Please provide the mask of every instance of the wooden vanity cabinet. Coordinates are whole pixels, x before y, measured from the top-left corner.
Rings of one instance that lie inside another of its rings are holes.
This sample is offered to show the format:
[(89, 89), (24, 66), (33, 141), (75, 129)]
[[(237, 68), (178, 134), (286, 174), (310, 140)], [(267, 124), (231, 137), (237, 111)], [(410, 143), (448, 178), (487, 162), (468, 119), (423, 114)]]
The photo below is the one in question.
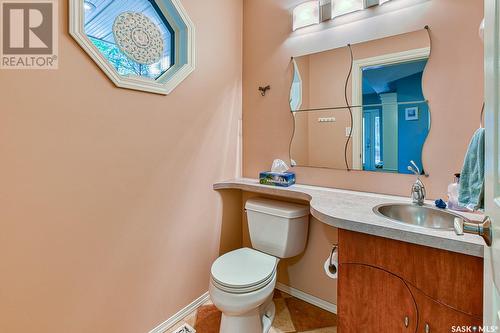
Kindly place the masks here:
[(469, 326), (482, 325), (483, 260), (480, 258), (379, 237), (339, 229), (339, 265), (338, 300), (339, 333), (415, 332), (420, 333), (452, 332), (452, 326)]
[(343, 302), (339, 304), (340, 332), (415, 332), (417, 327), (417, 309), (413, 296), (404, 281), (396, 276), (380, 269), (365, 265), (351, 264), (344, 264), (342, 268), (342, 287), (338, 291), (339, 299)]
[(482, 326), (482, 318), (465, 314), (461, 312), (442, 304), (437, 301), (432, 299), (414, 287), (410, 286), (410, 289), (412, 293), (419, 310), (418, 332), (430, 333), (437, 332), (452, 332), (452, 326)]

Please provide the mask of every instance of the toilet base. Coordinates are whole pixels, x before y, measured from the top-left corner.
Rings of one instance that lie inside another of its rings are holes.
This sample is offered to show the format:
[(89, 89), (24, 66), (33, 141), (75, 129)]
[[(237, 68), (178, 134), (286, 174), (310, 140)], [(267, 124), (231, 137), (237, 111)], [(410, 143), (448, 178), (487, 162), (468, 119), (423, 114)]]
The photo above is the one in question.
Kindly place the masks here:
[(270, 299), (264, 303), (261, 307), (252, 310), (246, 313), (233, 316), (222, 313), (220, 333), (268, 333), (275, 316), (275, 306), (271, 296)]
[(222, 312), (221, 326), (219, 332), (222, 333), (268, 333), (275, 316), (275, 306), (273, 301), (273, 297), (277, 276), (276, 271), (274, 271), (271, 281), (263, 287), (254, 291), (243, 293), (232, 293), (219, 289), (211, 280), (209, 284), (209, 290), (212, 301), (217, 308)]

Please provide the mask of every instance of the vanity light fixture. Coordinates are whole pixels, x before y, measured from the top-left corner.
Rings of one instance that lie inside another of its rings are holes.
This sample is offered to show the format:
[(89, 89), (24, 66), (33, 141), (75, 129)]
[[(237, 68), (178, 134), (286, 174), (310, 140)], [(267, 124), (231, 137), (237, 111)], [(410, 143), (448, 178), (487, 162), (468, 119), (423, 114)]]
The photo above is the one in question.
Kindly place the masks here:
[(379, 5), (379, 0), (365, 0), (365, 8), (367, 8)]
[(320, 23), (320, 2), (317, 0), (313, 1), (309, 1), (299, 5), (293, 9), (293, 31), (297, 30), (297, 29)]
[(341, 16), (376, 6), (382, 5), (393, 0), (317, 0), (313, 1), (308, 1), (296, 6), (293, 10), (293, 31), (297, 30), (297, 29), (320, 23)]
[(320, 0), (320, 21), (323, 22), (327, 21), (331, 19), (331, 14), (332, 0)]
[(332, 0), (332, 13), (331, 15), (332, 19), (343, 15), (365, 9), (365, 1), (363, 0)]

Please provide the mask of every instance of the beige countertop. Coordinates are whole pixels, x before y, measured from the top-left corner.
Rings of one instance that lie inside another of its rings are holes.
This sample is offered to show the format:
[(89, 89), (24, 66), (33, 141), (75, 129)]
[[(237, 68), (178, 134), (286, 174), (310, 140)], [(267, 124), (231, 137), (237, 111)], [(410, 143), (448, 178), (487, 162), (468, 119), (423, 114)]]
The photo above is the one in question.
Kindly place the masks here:
[[(461, 236), (456, 235), (453, 231), (429, 229), (396, 222), (378, 215), (373, 212), (374, 207), (381, 204), (394, 203), (411, 203), (410, 198), (344, 190), (297, 184), (287, 188), (274, 187), (260, 184), (256, 179), (241, 178), (216, 183), (213, 187), (215, 190), (234, 189), (251, 192), (309, 201), (311, 213), (318, 220), (326, 224), (339, 228), (368, 234), (465, 254), (479, 257), (483, 257), (485, 244), (481, 236), (468, 234)], [(483, 216), (472, 214), (461, 214), (472, 220), (480, 220)]]

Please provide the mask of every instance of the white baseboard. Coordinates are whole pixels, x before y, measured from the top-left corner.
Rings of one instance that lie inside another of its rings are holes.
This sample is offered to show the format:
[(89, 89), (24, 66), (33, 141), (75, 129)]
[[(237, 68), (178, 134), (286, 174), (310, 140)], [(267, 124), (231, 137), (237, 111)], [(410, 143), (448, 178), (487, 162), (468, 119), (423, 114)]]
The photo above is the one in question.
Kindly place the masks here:
[[(165, 321), (150, 331), (149, 333), (163, 333), (179, 322), (193, 312), (202, 305), (208, 301), (210, 297), (208, 291)], [(336, 305), (301, 291), (278, 282), (275, 288), (292, 296), (323, 309), (332, 313), (337, 313), (337, 307)]]
[(331, 303), (296, 289), (279, 282), (276, 283), (276, 289), (284, 292), (294, 297), (316, 306), (332, 313), (337, 314), (337, 308), (336, 304)]
[(202, 295), (191, 303), (179, 311), (171, 317), (165, 321), (149, 332), (150, 333), (163, 333), (177, 323), (183, 319), (202, 305), (209, 300), (209, 295), (208, 291)]

